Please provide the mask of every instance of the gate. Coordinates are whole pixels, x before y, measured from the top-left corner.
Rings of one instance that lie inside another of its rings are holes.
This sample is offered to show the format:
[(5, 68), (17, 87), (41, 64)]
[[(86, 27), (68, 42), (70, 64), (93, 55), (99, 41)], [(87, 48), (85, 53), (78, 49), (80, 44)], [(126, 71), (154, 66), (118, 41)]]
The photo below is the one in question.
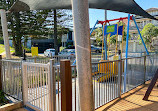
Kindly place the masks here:
[[(55, 77), (53, 77), (52, 65), (49, 64), (33, 63), (28, 62), (24, 62), (22, 63), (23, 73), (23, 97), (24, 105), (25, 105), (32, 108), (32, 109), (37, 110), (48, 111), (52, 111), (55, 105), (53, 105), (53, 103), (55, 104), (55, 99), (53, 95), (53, 87), (51, 87), (55, 85), (55, 84), (53, 85), (53, 79), (54, 81)], [(52, 62), (50, 63), (52, 64)]]

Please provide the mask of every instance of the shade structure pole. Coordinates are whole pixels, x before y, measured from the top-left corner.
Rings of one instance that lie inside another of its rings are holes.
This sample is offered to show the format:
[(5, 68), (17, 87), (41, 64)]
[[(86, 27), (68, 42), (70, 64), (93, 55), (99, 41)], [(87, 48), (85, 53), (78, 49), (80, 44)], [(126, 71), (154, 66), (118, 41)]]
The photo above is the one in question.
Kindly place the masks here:
[(10, 50), (9, 44), (8, 31), (7, 23), (6, 12), (4, 9), (0, 9), (1, 16), (1, 20), (3, 35), (4, 42), (6, 54), (6, 59), (11, 59)]
[(94, 111), (94, 98), (93, 91), (91, 67), (91, 50), (90, 43), (90, 39), (89, 16), (89, 7), (88, 0), (71, 0), (72, 2), (73, 21), (74, 25), (74, 32), (75, 44), (77, 69), (78, 78), (79, 92), (79, 96), (80, 110), (83, 111)]
[[(98, 19), (93, 27), (90, 31), (90, 36), (92, 34), (95, 29), (97, 24), (98, 24), (99, 20), (98, 22)], [(76, 63), (76, 58), (72, 64), (73, 65), (77, 64)]]
[(104, 60), (107, 60), (107, 37), (108, 36), (104, 35), (105, 25), (102, 25), (103, 33), (104, 45), (104, 52), (105, 50), (104, 55)]
[(127, 66), (128, 60), (127, 62), (128, 54), (128, 44), (129, 36), (129, 32), (130, 18), (130, 14), (128, 14), (128, 18), (127, 31), (126, 43), (126, 47), (125, 58), (126, 58), (125, 63), (125, 67), (124, 80), (124, 92), (126, 92), (126, 78), (127, 70)]
[(147, 55), (149, 55), (149, 53), (144, 41), (141, 34), (136, 21), (134, 15), (132, 18), (134, 22), (139, 34), (142, 41), (144, 47), (146, 51)]
[[(105, 58), (103, 59), (107, 60), (107, 35), (105, 35), (104, 38), (104, 44), (105, 54)], [(107, 10), (105, 10), (105, 22), (107, 20)], [(105, 25), (108, 25), (105, 23), (103, 29), (104, 29)], [(104, 31), (105, 30), (103, 30), (103, 31)], [(104, 32), (103, 33), (104, 35)], [(109, 46), (108, 45), (108, 47), (109, 47)]]

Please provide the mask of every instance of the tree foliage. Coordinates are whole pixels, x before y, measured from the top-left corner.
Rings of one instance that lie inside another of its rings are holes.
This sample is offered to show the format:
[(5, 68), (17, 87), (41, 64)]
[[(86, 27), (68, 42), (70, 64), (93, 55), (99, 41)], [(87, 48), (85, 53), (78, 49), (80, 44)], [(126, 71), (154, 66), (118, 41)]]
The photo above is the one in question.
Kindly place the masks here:
[(98, 27), (100, 28), (95, 29), (92, 35), (93, 36), (95, 36), (96, 40), (96, 45), (101, 46), (102, 45), (102, 41), (103, 35), (102, 28)]
[[(48, 12), (51, 10), (42, 10), (44, 11), (38, 10), (40, 11), (34, 11), (16, 12), (11, 12), (7, 14), (8, 25), (9, 31), (10, 29), (9, 34), (12, 38), (13, 39), (13, 43), (15, 50), (15, 55), (20, 56), (22, 56), (22, 38), (24, 38), (29, 35), (44, 35), (48, 34), (48, 32), (46, 26), (46, 19), (48, 16)], [(1, 0), (0, 2), (1, 8), (6, 9), (4, 10), (9, 10), (13, 4), (14, 4), (15, 0)]]
[[(145, 43), (146, 44), (150, 46), (150, 50), (152, 47), (153, 49), (152, 42), (153, 37), (157, 37), (158, 35), (158, 27), (157, 27), (151, 23), (150, 23), (146, 25), (145, 26), (141, 32), (141, 34)], [(140, 44), (142, 43), (142, 41), (139, 35), (138, 39)]]
[[(54, 26), (54, 20), (51, 18), (54, 18), (54, 14), (53, 10), (36, 10), (34, 11), (16, 12), (11, 12), (7, 14), (8, 24), (9, 31), (9, 35), (13, 38), (13, 43), (15, 50), (15, 55), (21, 56), (22, 54), (22, 39), (26, 39), (31, 36), (34, 37), (40, 37), (41, 35), (44, 37), (48, 37), (49, 34), (54, 34), (54, 30), (53, 32)], [(70, 19), (67, 16), (67, 12), (66, 12), (63, 10), (58, 10), (57, 13), (57, 30), (59, 29), (58, 33), (56, 34), (62, 35), (62, 33), (66, 33), (68, 30), (66, 29), (65, 31), (65, 26), (67, 26), (66, 21), (66, 20)], [(14, 4), (15, 0), (1, 0), (0, 3), (1, 10), (2, 9), (8, 10)]]

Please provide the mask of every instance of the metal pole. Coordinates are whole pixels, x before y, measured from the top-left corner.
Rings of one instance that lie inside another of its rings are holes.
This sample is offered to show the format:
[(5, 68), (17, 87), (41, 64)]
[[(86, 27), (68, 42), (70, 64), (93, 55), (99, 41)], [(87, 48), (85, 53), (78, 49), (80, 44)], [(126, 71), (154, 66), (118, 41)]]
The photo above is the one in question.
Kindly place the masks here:
[(103, 31), (103, 35), (104, 41), (104, 48), (105, 52), (104, 56), (104, 60), (107, 60), (107, 36), (105, 35), (104, 37), (104, 25), (102, 25), (103, 29), (102, 27)]
[(146, 56), (144, 56), (144, 85), (146, 81)]
[(144, 41), (142, 37), (139, 29), (135, 19), (133, 15), (133, 20), (137, 29), (141, 39), (143, 44), (146, 51), (147, 55), (149, 55), (149, 53), (146, 46)]
[(121, 55), (121, 50), (119, 50), (118, 53), (119, 53), (119, 57), (118, 70), (118, 97), (121, 97), (121, 81), (122, 77), (121, 79), (122, 75), (122, 62), (121, 58), (122, 60)]
[(95, 28), (98, 23), (98, 20), (97, 20), (93, 28), (91, 29), (90, 34), (90, 36), (93, 32)]
[(80, 107), (81, 111), (94, 111), (94, 100), (93, 89), (92, 80), (91, 56), (90, 38), (89, 17), (89, 10), (88, 12), (89, 7), (88, 0), (71, 0), (72, 2), (73, 20), (74, 24), (74, 28), (75, 46), (76, 53), (77, 71), (78, 77), (79, 91), (79, 95)]
[[(104, 55), (105, 59), (103, 60), (107, 60), (107, 35), (105, 35), (104, 38), (104, 45), (105, 53), (105, 57)], [(107, 10), (105, 10), (105, 22), (107, 20)], [(105, 25), (102, 25), (104, 26), (107, 24), (105, 23)], [(104, 31), (104, 27), (103, 27), (103, 31)], [(104, 32), (102, 33), (104, 34)], [(109, 47), (109, 46), (108, 45), (108, 47)]]
[(107, 19), (107, 10), (105, 10), (105, 22)]
[(26, 61), (26, 52), (24, 48), (23, 53), (23, 60)]
[(126, 50), (125, 59), (126, 57), (125, 63), (125, 67), (124, 80), (124, 93), (126, 90), (126, 79), (127, 69), (127, 65), (128, 51), (128, 47), (129, 33), (129, 27), (130, 23), (129, 25), (130, 21), (130, 14), (128, 14), (128, 18), (127, 31), (126, 44)]
[(2, 80), (3, 76), (2, 69), (2, 56), (0, 54), (0, 90), (2, 90)]
[(1, 12), (1, 20), (3, 35), (4, 42), (6, 54), (6, 59), (11, 59), (10, 50), (9, 44), (8, 31), (7, 24), (6, 11), (3, 9), (0, 10)]

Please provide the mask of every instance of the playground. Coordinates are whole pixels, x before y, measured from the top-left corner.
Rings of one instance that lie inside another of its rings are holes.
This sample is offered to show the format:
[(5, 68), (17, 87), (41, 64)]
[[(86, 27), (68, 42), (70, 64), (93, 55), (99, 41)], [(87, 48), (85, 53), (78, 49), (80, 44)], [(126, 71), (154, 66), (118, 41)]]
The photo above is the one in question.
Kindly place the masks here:
[[(148, 50), (138, 27), (137, 23), (133, 14), (156, 20), (154, 17), (144, 11), (137, 3), (132, 0), (120, 0), (122, 1), (114, 0), (106, 0), (102, 1), (92, 0), (74, 0), (70, 1), (48, 0), (50, 2), (31, 0), (19, 0), (9, 9), (8, 13), (23, 11), (36, 10), (55, 9), (57, 8), (68, 9), (72, 8), (74, 27), (75, 44), (76, 56), (72, 59), (69, 57), (65, 57), (53, 56), (43, 61), (40, 59), (35, 57), (32, 59), (27, 58), (24, 50), (23, 59), (12, 59), (10, 53), (6, 15), (6, 11), (2, 9), (1, 12), (2, 27), (4, 40), (4, 44), (6, 52), (6, 59), (2, 59), (0, 54), (0, 75), (1, 79), (0, 84), (0, 89), (14, 100), (20, 102), (24, 106), (30, 107), (35, 110), (52, 111), (94, 111), (106, 104), (115, 99), (121, 98), (121, 95), (143, 84), (154, 77), (148, 90), (144, 97), (147, 100), (155, 83), (155, 81), (158, 77), (156, 72), (158, 64), (158, 58), (157, 54), (151, 55)], [(89, 28), (89, 16), (88, 9), (91, 8), (106, 9), (128, 13), (129, 16), (110, 20), (100, 21), (98, 19), (90, 32)], [(129, 33), (130, 21), (133, 21), (144, 47), (146, 53), (139, 57), (129, 57)], [(99, 61), (93, 62), (91, 54), (90, 34), (93, 32), (98, 24), (102, 24), (102, 52)], [(114, 54), (112, 57), (110, 53), (109, 43), (110, 39), (114, 34), (116, 37), (116, 42)], [(38, 56), (37, 48), (34, 47), (34, 56)], [(124, 40), (126, 38), (126, 45), (123, 46)], [(123, 25), (126, 19), (127, 25)], [(124, 34), (126, 28), (126, 37)], [(123, 53), (123, 48), (125, 46), (125, 50)], [(125, 53), (125, 56), (122, 54)]]
[[(126, 17), (115, 19), (103, 21), (99, 21), (97, 20), (93, 28), (91, 29), (90, 34), (92, 34), (95, 29), (97, 24), (101, 24), (103, 32), (102, 30), (103, 35), (102, 42), (102, 54), (100, 62), (100, 64), (98, 64), (98, 71), (97, 71), (91, 74), (94, 75), (92, 76), (96, 75), (98, 76), (97, 81), (102, 82), (106, 80), (107, 79), (113, 78), (114, 77), (119, 75), (116, 75), (120, 73), (120, 71), (118, 67), (119, 67), (123, 68), (121, 70), (125, 77), (126, 77), (127, 70), (127, 66), (128, 50), (129, 32), (130, 21), (134, 21), (136, 27), (143, 44), (145, 50), (147, 55), (149, 55), (149, 53), (142, 37), (139, 29), (135, 19), (134, 16), (130, 16), (130, 14)], [(109, 41), (110, 44), (110, 41), (110, 37), (113, 35), (116, 35), (116, 42), (115, 51), (115, 55), (109, 58), (109, 48), (110, 46), (111, 45), (106, 42)], [(127, 29), (126, 27), (127, 31), (126, 44), (125, 59), (123, 62), (119, 63), (119, 60), (121, 60), (123, 56), (122, 57), (123, 51), (124, 33), (125, 25), (124, 20), (128, 20)], [(111, 26), (110, 22), (114, 22), (115, 20), (116, 24), (112, 24)], [(126, 86), (126, 79), (124, 82), (124, 86)], [(120, 25), (120, 21), (121, 23), (123, 25)], [(111, 61), (116, 61), (114, 62), (109, 62)]]

